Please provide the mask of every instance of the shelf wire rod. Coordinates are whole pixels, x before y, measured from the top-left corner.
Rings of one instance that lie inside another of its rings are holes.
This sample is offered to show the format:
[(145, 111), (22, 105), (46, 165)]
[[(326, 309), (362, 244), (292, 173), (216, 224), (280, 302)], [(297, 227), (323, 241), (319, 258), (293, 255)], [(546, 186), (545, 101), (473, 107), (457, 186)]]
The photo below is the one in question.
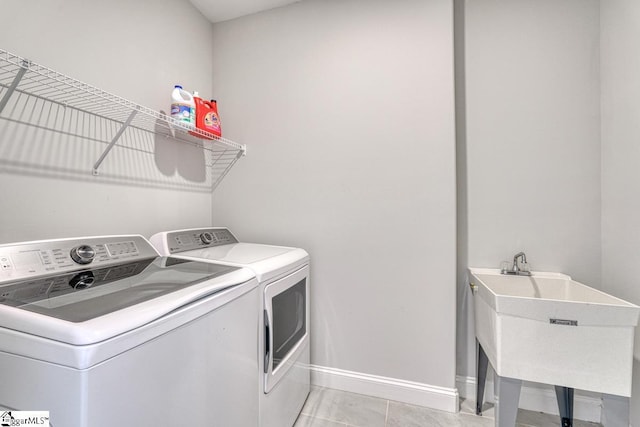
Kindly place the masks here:
[[(101, 119), (118, 122), (117, 123), (122, 125), (130, 113), (130, 110), (126, 112), (122, 111), (121, 118), (117, 117), (113, 114), (109, 115), (96, 113), (88, 109), (82, 109), (68, 103), (53, 99), (47, 98), (40, 93), (29, 92), (24, 90), (26, 85), (22, 84), (14, 92), (40, 101), (44, 101), (61, 107), (73, 109), (85, 114), (93, 115)], [(130, 125), (131, 127), (142, 130), (149, 131), (147, 129)], [(0, 84), (0, 88), (8, 88), (8, 85)], [(104, 111), (108, 110), (105, 106)], [(108, 112), (112, 114), (112, 111)]]
[(239, 151), (231, 161), (230, 163), (212, 184), (211, 191), (215, 190), (220, 183), (240, 157), (242, 157), (242, 151)]
[(93, 175), (98, 175), (98, 169), (104, 159), (111, 150), (117, 141), (124, 132), (136, 115), (139, 109), (134, 109), (129, 116), (125, 122), (120, 128), (114, 137), (105, 150), (96, 162), (93, 167), (93, 172), (92, 170)]
[(24, 60), (21, 67), (12, 82), (7, 91), (3, 97), (0, 101), (0, 114), (8, 102), (10, 98), (20, 82), (20, 81), (28, 69), (29, 67), (29, 61)]

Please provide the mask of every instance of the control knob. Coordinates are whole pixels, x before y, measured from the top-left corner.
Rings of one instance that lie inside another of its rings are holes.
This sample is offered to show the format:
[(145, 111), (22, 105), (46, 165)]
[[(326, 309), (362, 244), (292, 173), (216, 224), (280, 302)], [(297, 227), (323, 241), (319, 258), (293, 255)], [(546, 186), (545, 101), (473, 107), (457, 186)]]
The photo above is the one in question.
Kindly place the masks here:
[(86, 245), (81, 245), (76, 247), (71, 250), (70, 255), (73, 260), (74, 261), (79, 264), (88, 264), (92, 262), (96, 254), (94, 249), (90, 246)]
[(71, 278), (68, 285), (77, 290), (85, 289), (91, 286), (95, 281), (94, 274), (90, 271), (84, 272), (79, 273), (72, 278)]
[(207, 245), (212, 243), (213, 241), (213, 237), (212, 233), (208, 232), (204, 232), (199, 235), (202, 242), (202, 243), (207, 244)]

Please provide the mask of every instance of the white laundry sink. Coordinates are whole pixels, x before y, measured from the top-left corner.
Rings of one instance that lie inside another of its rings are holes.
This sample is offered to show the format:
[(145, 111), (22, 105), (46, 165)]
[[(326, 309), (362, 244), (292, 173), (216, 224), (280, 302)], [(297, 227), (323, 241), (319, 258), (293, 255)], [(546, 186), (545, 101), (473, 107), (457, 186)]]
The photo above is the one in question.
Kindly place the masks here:
[(499, 376), (519, 379), (623, 396), (631, 396), (634, 331), (640, 312), (640, 307), (575, 281), (565, 274), (533, 272), (531, 276), (502, 275), (498, 269), (469, 268), (470, 282), (475, 294), (474, 300), (476, 337), (482, 346), (489, 360)]

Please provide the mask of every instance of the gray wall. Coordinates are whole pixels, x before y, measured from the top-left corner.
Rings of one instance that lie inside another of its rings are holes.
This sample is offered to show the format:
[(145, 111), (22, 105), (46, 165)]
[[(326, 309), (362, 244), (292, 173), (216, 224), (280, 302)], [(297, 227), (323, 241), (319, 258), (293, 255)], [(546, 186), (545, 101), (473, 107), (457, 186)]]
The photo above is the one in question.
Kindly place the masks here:
[[(69, 135), (83, 119), (61, 109), (42, 111), (39, 105), (30, 119), (40, 124), (47, 124), (48, 116), (59, 115), (59, 128), (68, 133), (52, 132), (30, 126), (18, 126), (0, 119), (0, 181), (3, 191), (0, 213), (0, 243), (57, 237), (120, 233), (139, 233), (147, 236), (162, 229), (205, 225), (211, 222), (211, 194), (201, 186), (204, 171), (202, 150), (189, 150), (155, 139), (147, 134), (127, 134), (124, 138), (138, 151), (117, 149), (105, 160), (99, 177), (91, 176), (91, 167), (104, 147)], [(153, 2), (56, 0), (46, 1), (25, 0), (17, 2), (3, 2), (0, 17), (0, 48), (4, 49), (105, 90), (158, 110), (168, 111), (173, 84), (180, 83), (204, 93), (211, 93), (211, 26), (187, 0), (157, 0)], [(8, 106), (3, 113), (19, 119), (29, 118)], [(102, 138), (102, 129), (94, 126), (90, 136)]]
[(247, 158), (233, 170), (214, 195), (214, 223), (231, 227), (242, 239), (305, 247), (312, 256), (312, 364), (451, 388), (455, 386), (455, 176), (452, 1), (446, 0), (422, 0), (382, 1), (348, 0), (344, 1), (308, 1), (214, 26), (214, 84), (225, 132), (250, 145)]
[(591, 286), (600, 287), (600, 193), (599, 4), (598, 0), (515, 0), (466, 0), (465, 18), (466, 106), (466, 141), (459, 141), (460, 149), (466, 156), (466, 170), (459, 170), (459, 191), (464, 203), (459, 203), (461, 222), (465, 223), (467, 236), (458, 238), (460, 258), (468, 261), (458, 269), (459, 350), (458, 373), (464, 377), (475, 373), (472, 308), (465, 268), (469, 266), (498, 268), (502, 260), (510, 260), (517, 251), (525, 251), (533, 270), (563, 272)]
[[(638, 54), (640, 46), (640, 3), (633, 0), (609, 0), (601, 2), (602, 96), (602, 284), (603, 290), (640, 305), (640, 286), (635, 268), (640, 262), (640, 197), (640, 170), (638, 166), (640, 159), (640, 58)], [(632, 425), (640, 426), (640, 329), (636, 328), (634, 376), (634, 385), (632, 401)]]

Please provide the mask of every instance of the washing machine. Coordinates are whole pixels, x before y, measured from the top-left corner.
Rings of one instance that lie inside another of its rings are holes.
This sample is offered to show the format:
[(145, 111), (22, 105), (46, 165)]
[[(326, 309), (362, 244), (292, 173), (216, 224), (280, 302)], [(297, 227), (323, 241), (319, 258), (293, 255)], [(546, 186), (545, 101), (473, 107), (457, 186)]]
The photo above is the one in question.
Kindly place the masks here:
[(161, 254), (192, 260), (197, 260), (250, 268), (258, 279), (261, 298), (259, 309), (261, 321), (258, 340), (259, 352), (258, 360), (260, 373), (259, 416), (261, 427), (291, 427), (298, 416), (310, 391), (309, 274), (309, 254), (302, 249), (297, 248), (240, 242), (226, 227), (179, 230), (157, 233), (149, 240)]
[(258, 363), (256, 359), (259, 316), (255, 308), (259, 303), (258, 283), (253, 272), (246, 268), (160, 256), (143, 236), (127, 235), (50, 240), (0, 245), (0, 407), (16, 411), (50, 411), (50, 425), (57, 427), (167, 426), (180, 425), (234, 427), (258, 426)]

